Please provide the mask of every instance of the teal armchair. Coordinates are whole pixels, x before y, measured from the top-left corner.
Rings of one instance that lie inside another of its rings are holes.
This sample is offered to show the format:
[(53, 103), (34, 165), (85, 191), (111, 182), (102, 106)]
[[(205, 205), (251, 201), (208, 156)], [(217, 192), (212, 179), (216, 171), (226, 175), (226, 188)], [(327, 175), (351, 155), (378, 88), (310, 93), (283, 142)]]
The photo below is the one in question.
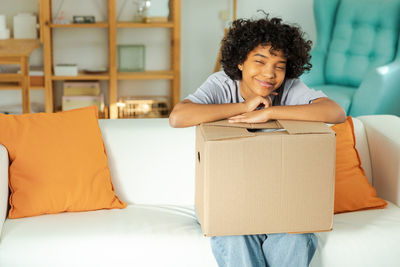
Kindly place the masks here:
[(312, 57), (311, 62), (313, 66), (310, 72), (303, 74), (300, 78), (310, 87), (322, 91), (343, 107), (348, 115), (355, 116), (374, 114), (392, 114), (400, 116), (400, 43), (399, 39), (400, 23), (400, 0), (314, 0), (314, 12), (317, 31), (317, 42), (311, 53)]

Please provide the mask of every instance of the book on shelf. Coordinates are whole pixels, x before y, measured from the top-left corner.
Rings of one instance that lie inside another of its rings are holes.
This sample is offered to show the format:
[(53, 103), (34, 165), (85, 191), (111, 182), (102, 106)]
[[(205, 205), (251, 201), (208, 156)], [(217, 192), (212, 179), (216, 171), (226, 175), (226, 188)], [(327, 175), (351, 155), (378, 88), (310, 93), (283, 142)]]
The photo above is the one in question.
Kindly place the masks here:
[(99, 112), (104, 112), (104, 96), (100, 90), (100, 85), (99, 81), (69, 81), (63, 83), (62, 111), (69, 110), (94, 105), (98, 108)]
[(64, 96), (99, 96), (100, 94), (100, 85), (98, 81), (93, 81), (95, 82), (64, 82)]

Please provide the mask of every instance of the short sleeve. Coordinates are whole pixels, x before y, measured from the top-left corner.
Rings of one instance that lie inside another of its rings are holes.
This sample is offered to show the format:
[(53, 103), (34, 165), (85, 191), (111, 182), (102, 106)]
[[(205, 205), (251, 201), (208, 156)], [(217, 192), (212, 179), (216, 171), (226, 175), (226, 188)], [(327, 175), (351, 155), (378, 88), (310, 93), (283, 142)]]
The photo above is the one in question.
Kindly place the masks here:
[(309, 104), (316, 99), (320, 98), (327, 97), (322, 91), (318, 90), (318, 91), (310, 88), (305, 85), (300, 79), (295, 79), (287, 81), (287, 87), (285, 88), (286, 94), (285, 93), (282, 99), (282, 105), (298, 105)]
[(187, 99), (195, 103), (200, 104), (218, 104), (229, 103), (231, 96), (230, 87), (225, 76), (220, 73), (216, 73), (210, 76), (209, 76), (207, 80), (192, 94), (188, 95), (185, 99)]

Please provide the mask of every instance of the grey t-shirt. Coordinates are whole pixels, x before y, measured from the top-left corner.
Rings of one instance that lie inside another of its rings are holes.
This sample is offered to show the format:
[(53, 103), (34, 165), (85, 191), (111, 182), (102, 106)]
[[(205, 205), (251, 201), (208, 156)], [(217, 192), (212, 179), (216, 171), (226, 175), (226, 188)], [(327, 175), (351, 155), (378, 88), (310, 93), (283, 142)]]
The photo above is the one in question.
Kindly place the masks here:
[[(244, 102), (244, 100), (240, 93), (239, 80), (233, 80), (222, 71), (220, 71), (211, 75), (196, 91), (185, 98), (197, 104), (216, 104), (237, 103)], [(323, 92), (308, 88), (300, 79), (287, 79), (285, 83), (284, 89), (281, 101), (281, 105), (295, 105), (310, 104), (314, 100), (323, 97), (327, 97)], [(270, 95), (273, 102), (274, 95)]]

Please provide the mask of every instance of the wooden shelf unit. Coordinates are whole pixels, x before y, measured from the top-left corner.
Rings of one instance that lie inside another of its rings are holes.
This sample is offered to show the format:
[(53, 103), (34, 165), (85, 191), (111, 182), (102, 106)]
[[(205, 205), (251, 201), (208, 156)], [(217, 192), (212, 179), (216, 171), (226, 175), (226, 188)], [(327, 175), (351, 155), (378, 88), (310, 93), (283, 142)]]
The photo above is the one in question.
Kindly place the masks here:
[[(0, 85), (0, 90), (21, 90), (22, 88), (19, 84), (11, 83), (3, 83), (1, 84)], [(32, 86), (32, 85), (28, 88), (35, 90), (43, 90), (44, 88), (44, 86)]]
[[(11, 83), (19, 85), (12, 88), (14, 89), (21, 89), (22, 93), (22, 109), (23, 113), (30, 113), (30, 90), (31, 82), (30, 84), (29, 65), (29, 56), (34, 50), (40, 46), (39, 40), (34, 39), (8, 39), (4, 40), (0, 40), (0, 64), (10, 64), (14, 65), (15, 64), (20, 65), (20, 73), (0, 73), (0, 81), (3, 85), (7, 85)], [(3, 86), (2, 89), (6, 89)]]
[[(53, 81), (72, 80), (109, 80), (109, 117), (112, 119), (118, 118), (117, 95), (118, 97), (118, 80), (169, 80), (171, 84), (170, 88), (171, 102), (171, 108), (180, 101), (180, 45), (181, 23), (180, 19), (181, 7), (181, 0), (170, 0), (170, 21), (166, 22), (152, 22), (148, 23), (128, 22), (120, 22), (116, 20), (117, 6), (117, 0), (108, 0), (107, 5), (108, 21), (103, 21), (92, 24), (57, 24), (53, 23), (52, 14), (52, 0), (40, 0), (40, 20), (41, 40), (43, 44), (44, 70), (44, 84), (46, 99), (46, 112), (54, 112), (53, 95)], [(80, 72), (77, 76), (55, 76), (53, 73), (53, 31), (61, 28), (74, 28), (78, 29), (89, 28), (108, 28), (108, 72), (104, 74), (88, 74)], [(171, 66), (169, 70), (134, 72), (118, 72), (117, 65), (117, 28), (166, 28), (171, 30), (170, 38), (171, 44), (171, 49), (170, 53), (171, 61)]]

